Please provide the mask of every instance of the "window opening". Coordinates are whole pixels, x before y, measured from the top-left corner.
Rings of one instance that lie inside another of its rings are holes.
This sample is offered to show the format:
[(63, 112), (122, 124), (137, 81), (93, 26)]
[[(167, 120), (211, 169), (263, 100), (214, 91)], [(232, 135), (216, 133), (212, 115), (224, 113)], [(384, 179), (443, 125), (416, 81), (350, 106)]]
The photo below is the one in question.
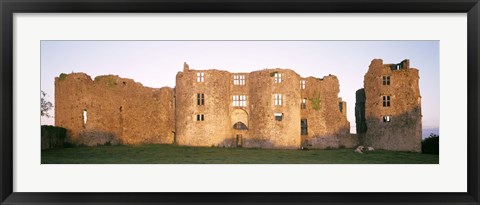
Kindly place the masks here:
[(307, 135), (308, 133), (308, 128), (307, 119), (301, 119), (301, 135)]
[(281, 83), (282, 81), (282, 77), (281, 79), (282, 75), (281, 73), (275, 73), (274, 75), (275, 83)]
[(204, 94), (202, 93), (197, 93), (197, 105), (204, 105)]
[(303, 100), (302, 98), (301, 105), (301, 109), (306, 109), (306, 98), (304, 98)]
[(204, 82), (204, 72), (198, 72), (197, 75), (197, 82)]
[(282, 106), (282, 95), (280, 94), (274, 94), (274, 105), (277, 106)]
[(233, 95), (232, 97), (233, 102), (233, 106), (236, 107), (246, 107), (246, 95)]
[(383, 107), (390, 107), (390, 96), (383, 96)]
[(390, 76), (383, 76), (383, 85), (390, 85)]
[(383, 116), (383, 122), (390, 122), (391, 120), (391, 116)]
[(275, 119), (277, 121), (282, 121), (283, 119), (283, 113), (274, 113)]
[(243, 75), (234, 75), (234, 85), (245, 85), (245, 76)]
[(87, 120), (87, 111), (85, 108), (83, 111), (83, 127), (86, 128)]
[(238, 122), (234, 124), (233, 128), (236, 130), (248, 130), (248, 128), (245, 124), (241, 122)]

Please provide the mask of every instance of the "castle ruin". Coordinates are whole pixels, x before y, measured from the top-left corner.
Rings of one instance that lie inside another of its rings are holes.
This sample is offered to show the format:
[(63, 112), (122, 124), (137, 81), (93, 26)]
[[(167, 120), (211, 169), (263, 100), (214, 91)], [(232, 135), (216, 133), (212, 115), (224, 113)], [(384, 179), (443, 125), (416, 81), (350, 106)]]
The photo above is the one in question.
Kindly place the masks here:
[(356, 123), (357, 133), (363, 141), (363, 144), (380, 149), (401, 151), (421, 152), (422, 128), (421, 99), (419, 88), (419, 73), (417, 69), (410, 67), (409, 60), (405, 60), (397, 64), (383, 64), (382, 59), (373, 59), (367, 72), (364, 77), (364, 88), (356, 91)]
[[(95, 145), (107, 142), (114, 144), (144, 144), (151, 143), (190, 146), (240, 147), (255, 148), (296, 149), (303, 147), (320, 149), (346, 147), (354, 147), (362, 142), (382, 149), (418, 151), (420, 144), (417, 139), (421, 136), (421, 124), (420, 101), (418, 87), (418, 70), (408, 68), (408, 60), (397, 70), (385, 70), (381, 60), (374, 60), (365, 77), (365, 90), (357, 92), (356, 113), (357, 131), (360, 135), (350, 134), (350, 125), (346, 116), (346, 103), (338, 96), (340, 89), (339, 82), (336, 76), (330, 75), (320, 78), (309, 77), (303, 78), (290, 69), (267, 69), (245, 73), (232, 73), (220, 70), (193, 70), (185, 62), (183, 71), (177, 73), (175, 88), (149, 88), (131, 80), (112, 75), (98, 76), (94, 79), (83, 73), (62, 74), (55, 78), (55, 125), (67, 128), (70, 142), (77, 144)], [(377, 108), (382, 101), (374, 100), (380, 94), (390, 96), (391, 111), (387, 108)], [(382, 87), (382, 76), (390, 76), (390, 88)], [(388, 115), (391, 123), (379, 123), (377, 119)], [(402, 119), (403, 125), (398, 121), (402, 115), (409, 112)], [(413, 125), (417, 126), (415, 132), (411, 131)], [(359, 128), (363, 122), (365, 128)], [(384, 134), (389, 132), (398, 134)], [(363, 110), (363, 119), (360, 114)]]
[[(103, 144), (107, 141), (113, 144), (173, 143), (174, 138), (174, 92), (172, 88), (165, 87), (158, 89), (145, 87), (131, 80), (112, 75), (98, 76), (93, 80), (87, 75), (83, 73), (75, 73), (71, 74), (62, 74), (55, 79), (55, 125), (67, 128), (70, 142), (77, 144), (94, 145)], [(100, 141), (91, 141), (95, 139)]]

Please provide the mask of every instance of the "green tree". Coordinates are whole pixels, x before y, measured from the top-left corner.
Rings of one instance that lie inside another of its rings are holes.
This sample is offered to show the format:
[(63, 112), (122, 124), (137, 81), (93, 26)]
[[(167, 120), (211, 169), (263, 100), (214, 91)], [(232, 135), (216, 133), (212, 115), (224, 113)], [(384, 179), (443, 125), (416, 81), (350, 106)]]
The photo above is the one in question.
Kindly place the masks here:
[(41, 116), (51, 117), (49, 116), (51, 115), (47, 112), (53, 108), (53, 104), (50, 102), (46, 100), (45, 101), (45, 97), (47, 94), (43, 91), (41, 89)]
[(427, 154), (439, 154), (439, 135), (438, 135), (431, 133), (430, 136), (423, 140), (422, 141), (422, 153)]

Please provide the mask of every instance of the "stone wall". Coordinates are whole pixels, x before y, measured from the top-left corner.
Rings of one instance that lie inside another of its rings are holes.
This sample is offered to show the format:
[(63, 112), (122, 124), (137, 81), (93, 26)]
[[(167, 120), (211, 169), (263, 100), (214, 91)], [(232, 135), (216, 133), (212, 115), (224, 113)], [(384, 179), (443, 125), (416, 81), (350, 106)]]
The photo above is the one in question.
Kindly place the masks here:
[[(249, 74), (249, 78), (250, 114), (250, 138), (247, 147), (278, 148), (295, 149), (300, 148), (301, 143), (300, 132), (300, 76), (291, 70), (287, 69), (265, 69), (267, 70), (256, 71)], [(275, 104), (275, 94), (281, 94), (282, 98), (281, 106)], [(275, 74), (281, 74), (281, 83), (275, 83)], [(279, 121), (275, 119), (275, 113), (281, 114), (283, 119)]]
[[(69, 129), (69, 141), (76, 144), (83, 144), (91, 146), (108, 143), (117, 144), (172, 143), (174, 132), (174, 118), (173, 89), (165, 87), (160, 89), (148, 88), (131, 80), (112, 75), (98, 76), (93, 80), (87, 75), (83, 73), (74, 73), (70, 74), (62, 74), (55, 79), (55, 125)], [(86, 124), (84, 118), (86, 114)]]
[[(179, 72), (176, 77), (176, 86), (175, 90), (176, 108), (175, 112), (176, 118), (176, 142), (178, 145), (199, 146), (224, 146), (228, 144), (225, 140), (231, 137), (230, 130), (230, 115), (229, 111), (230, 87), (230, 82), (231, 74), (225, 71), (213, 70), (189, 70), (187, 64), (183, 72)], [(203, 106), (197, 104), (197, 94), (203, 94), (204, 98)], [(203, 82), (197, 82), (197, 74), (203, 73)], [(198, 121), (197, 119), (197, 115), (203, 115), (205, 119)]]
[[(365, 117), (366, 131), (364, 139), (364, 144), (379, 149), (419, 152), (421, 151), (421, 145), (422, 127), (421, 122), (422, 118), (421, 111), (421, 98), (419, 88), (419, 74), (417, 69), (409, 67), (409, 61), (405, 60), (398, 64), (383, 64), (382, 59), (373, 59), (364, 80), (365, 104)], [(390, 106), (384, 106), (383, 96), (390, 96)], [(389, 76), (389, 83), (384, 86), (384, 76)]]
[[(307, 145), (312, 148), (335, 148), (345, 144), (349, 145), (357, 141), (356, 137), (349, 134), (350, 125), (346, 117), (346, 103), (338, 98), (339, 88), (339, 80), (334, 76), (327, 76), (323, 79), (305, 78), (306, 88), (302, 90), (300, 82), (301, 77), (293, 71), (288, 69), (266, 69), (249, 73), (231, 73), (214, 69), (204, 70), (193, 70), (185, 63), (183, 71), (177, 74), (175, 91), (176, 105), (176, 141), (178, 145), (201, 146), (218, 146), (233, 147), (237, 146), (259, 148), (296, 149)], [(306, 119), (308, 123), (308, 135), (301, 136), (301, 119)], [(234, 96), (242, 96), (246, 96), (246, 104), (238, 106), (233, 103)], [(197, 98), (198, 94), (204, 94), (205, 105), (198, 105)], [(282, 94), (282, 105), (275, 105), (275, 94)], [(236, 76), (242, 76), (245, 83), (240, 85), (234, 83)], [(239, 130), (234, 128), (238, 122), (246, 126), (246, 130)], [(306, 109), (301, 109), (302, 98), (308, 99)], [(281, 74), (281, 83), (275, 83), (275, 74)], [(197, 114), (204, 114), (204, 121), (197, 121)], [(197, 82), (198, 76), (203, 76), (203, 82)], [(275, 114), (283, 115), (281, 120), (276, 119)], [(340, 104), (344, 108), (340, 111)]]
[[(307, 124), (307, 135), (302, 135), (302, 146), (312, 148), (317, 148), (321, 149), (328, 148), (339, 148), (342, 144), (339, 138), (350, 138), (350, 124), (347, 119), (346, 116), (346, 103), (338, 98), (339, 90), (339, 82), (337, 77), (332, 74), (321, 79), (312, 77), (301, 79), (306, 81), (305, 88), (301, 92), (301, 99), (306, 99), (306, 104), (305, 109), (301, 109), (301, 119), (306, 120)], [(339, 104), (345, 107), (341, 112)]]
[[(303, 78), (290, 69), (267, 69), (246, 73), (232, 73), (215, 69), (201, 70), (192, 70), (185, 62), (183, 71), (177, 73), (175, 89), (167, 88), (154, 89), (145, 87), (131, 80), (111, 75), (97, 77), (93, 80), (84, 73), (64, 74), (55, 79), (56, 124), (68, 128), (70, 133), (69, 140), (75, 143), (89, 145), (106, 144), (175, 143), (179, 145), (192, 146), (241, 147), (287, 149), (297, 149), (304, 145), (313, 148), (336, 148), (342, 146), (350, 147), (358, 140), (349, 134), (350, 125), (346, 117), (346, 103), (339, 98), (339, 82), (336, 76), (330, 75), (320, 79), (311, 77)], [(306, 120), (309, 134), (301, 135), (301, 120)], [(235, 96), (245, 96), (245, 104), (234, 104)], [(281, 105), (275, 105), (275, 94), (281, 94)], [(243, 84), (234, 83), (238, 76), (242, 76)], [(281, 75), (281, 82), (276, 82), (275, 75)], [(301, 107), (302, 99), (306, 100), (305, 110)], [(87, 123), (84, 125), (84, 112), (87, 112)], [(305, 80), (305, 89), (301, 85), (301, 80)], [(282, 119), (276, 118), (277, 113)]]
[[(224, 71), (210, 69), (206, 70), (192, 70), (185, 64), (183, 72), (177, 73), (175, 90), (176, 106), (176, 141), (178, 145), (201, 146), (212, 146), (233, 147), (237, 146), (250, 147), (295, 149), (300, 147), (300, 115), (299, 108), (300, 104), (299, 77), (295, 72), (285, 69), (271, 69), (246, 73), (231, 73)], [(246, 101), (244, 105), (233, 105), (233, 96), (246, 96)], [(274, 106), (274, 97), (277, 93), (282, 95), (282, 106)], [(234, 76), (243, 76), (245, 84), (240, 85), (234, 85)], [(197, 94), (204, 94), (205, 105), (197, 105)], [(274, 83), (274, 73), (282, 73), (282, 83)], [(284, 113), (282, 121), (275, 120), (274, 113)], [(245, 130), (234, 129), (237, 123), (241, 123), (246, 126)], [(204, 114), (204, 121), (197, 121), (197, 114)], [(197, 82), (198, 75), (204, 75), (203, 82)]]

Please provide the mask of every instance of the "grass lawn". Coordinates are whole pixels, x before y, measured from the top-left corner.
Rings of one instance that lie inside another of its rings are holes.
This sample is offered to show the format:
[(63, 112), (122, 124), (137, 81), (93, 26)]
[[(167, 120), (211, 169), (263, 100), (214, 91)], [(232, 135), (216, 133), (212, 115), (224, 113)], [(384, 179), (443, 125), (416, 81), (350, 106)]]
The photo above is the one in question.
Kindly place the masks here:
[(80, 147), (42, 150), (41, 157), (42, 164), (365, 164), (369, 163), (380, 164), (439, 164), (439, 155), (435, 155), (415, 153), (386, 151), (378, 150), (362, 154), (354, 153), (354, 149), (311, 150), (304, 151), (300, 150), (273, 150), (263, 149), (227, 148), (188, 147), (169, 145), (140, 145), (136, 146), (124, 145), (116, 146)]

